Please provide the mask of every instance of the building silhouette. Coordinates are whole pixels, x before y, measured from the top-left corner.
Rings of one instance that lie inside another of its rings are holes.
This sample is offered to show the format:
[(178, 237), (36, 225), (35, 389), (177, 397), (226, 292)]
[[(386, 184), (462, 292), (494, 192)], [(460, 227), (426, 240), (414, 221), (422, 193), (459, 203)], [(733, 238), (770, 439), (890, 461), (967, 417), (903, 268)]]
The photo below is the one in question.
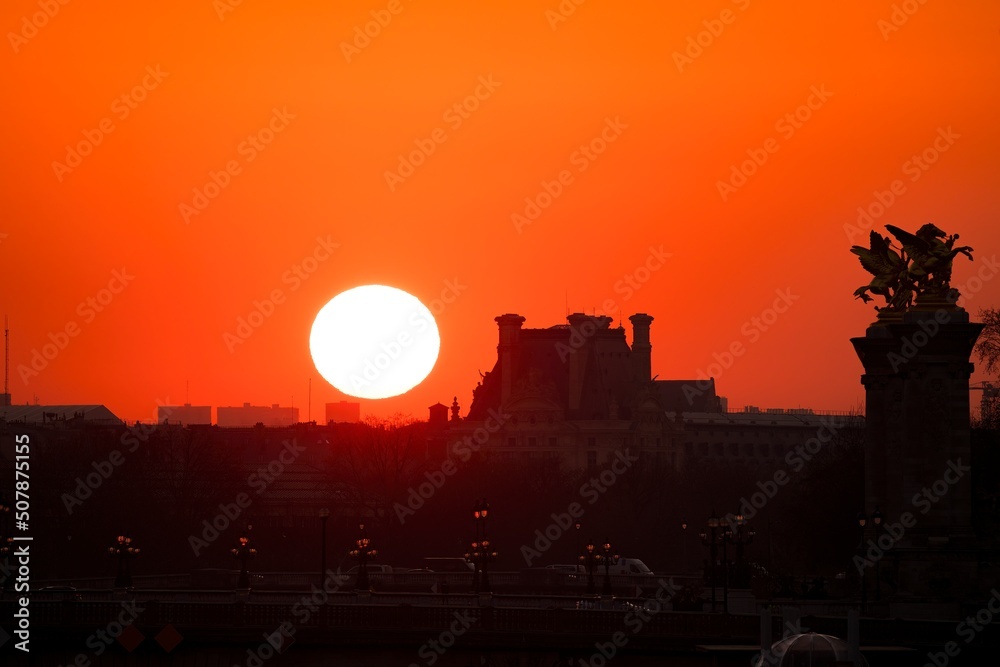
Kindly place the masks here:
[(217, 424), (221, 427), (238, 427), (253, 426), (260, 423), (266, 426), (288, 426), (299, 422), (299, 409), (294, 407), (280, 407), (277, 403), (269, 407), (263, 406), (253, 406), (249, 403), (244, 403), (243, 407), (217, 407)]
[(335, 403), (326, 403), (325, 408), (326, 422), (343, 423), (356, 423), (361, 421), (360, 412), (360, 402), (340, 401)]
[[(596, 469), (612, 459), (621, 448), (652, 454), (659, 463), (678, 469), (695, 460), (726, 461), (767, 468), (779, 463), (789, 451), (814, 437), (823, 424), (848, 415), (817, 414), (807, 409), (761, 411), (753, 407), (737, 413), (725, 411), (726, 399), (717, 395), (715, 379), (662, 380), (652, 376), (650, 326), (654, 318), (642, 312), (631, 316), (632, 342), (628, 344), (624, 327), (611, 327), (612, 318), (575, 313), (568, 316), (566, 324), (536, 329), (522, 328), (525, 318), (513, 313), (496, 317), (499, 333), (496, 363), (474, 390), (472, 403), (464, 420), (449, 423), (452, 441), (477, 436), (487, 439), (479, 445), (487, 458), (557, 458), (572, 468)], [(860, 427), (863, 418), (854, 415), (850, 420)]]
[(165, 423), (189, 425), (203, 425), (212, 423), (211, 414), (212, 410), (211, 406), (194, 406), (188, 403), (178, 406), (159, 406), (157, 421), (162, 424)]

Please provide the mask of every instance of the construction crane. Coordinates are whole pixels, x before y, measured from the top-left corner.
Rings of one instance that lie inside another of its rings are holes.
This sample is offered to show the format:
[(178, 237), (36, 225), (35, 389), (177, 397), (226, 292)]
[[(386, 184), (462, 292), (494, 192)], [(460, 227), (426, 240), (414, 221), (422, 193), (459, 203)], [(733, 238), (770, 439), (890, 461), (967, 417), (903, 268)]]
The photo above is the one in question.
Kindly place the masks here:
[(1000, 398), (1000, 386), (988, 381), (977, 383), (969, 386), (970, 391), (983, 391), (980, 406), (980, 420), (985, 424), (993, 423), (996, 416), (992, 413), (999, 407), (997, 399)]

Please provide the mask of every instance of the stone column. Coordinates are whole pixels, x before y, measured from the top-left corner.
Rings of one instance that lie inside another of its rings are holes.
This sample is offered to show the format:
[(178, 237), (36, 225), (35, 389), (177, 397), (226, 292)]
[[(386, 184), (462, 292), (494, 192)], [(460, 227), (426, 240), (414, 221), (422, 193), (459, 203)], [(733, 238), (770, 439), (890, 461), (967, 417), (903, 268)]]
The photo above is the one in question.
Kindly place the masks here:
[[(862, 337), (851, 339), (865, 370), (861, 380), (866, 390), (866, 430), (865, 512), (870, 515), (878, 506), (883, 517), (882, 546), (890, 545), (881, 558), (882, 598), (958, 599), (974, 585), (976, 563), (972, 527), (969, 394), (970, 356), (983, 325), (969, 322), (968, 312), (946, 300), (921, 299), (905, 313), (881, 314)], [(909, 524), (899, 537), (885, 534), (909, 517)], [(868, 540), (877, 537), (869, 522)]]

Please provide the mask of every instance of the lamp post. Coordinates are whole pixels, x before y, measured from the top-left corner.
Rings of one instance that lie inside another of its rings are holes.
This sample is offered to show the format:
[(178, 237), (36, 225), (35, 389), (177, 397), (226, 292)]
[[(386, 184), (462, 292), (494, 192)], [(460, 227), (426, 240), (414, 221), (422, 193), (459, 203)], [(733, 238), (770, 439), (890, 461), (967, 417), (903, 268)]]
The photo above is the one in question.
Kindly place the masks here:
[(473, 587), (473, 592), (490, 592), (491, 588), (488, 573), (488, 563), (497, 557), (497, 552), (492, 550), (490, 541), (487, 534), (487, 521), (489, 514), (489, 505), (485, 498), (473, 505), (474, 536), (470, 552), (466, 553), (466, 560), (474, 564)]
[(707, 521), (708, 532), (701, 532), (699, 535), (702, 541), (703, 545), (710, 547), (710, 574), (712, 595), (711, 602), (711, 611), (716, 612), (716, 586), (717, 536), (716, 532), (720, 525), (720, 520), (714, 513)]
[(321, 590), (325, 590), (326, 556), (326, 529), (327, 523), (330, 513), (329, 509), (324, 508), (320, 510), (319, 515), (321, 522), (321, 558), (320, 581), (319, 585)]
[(129, 536), (121, 534), (116, 537), (115, 544), (108, 548), (109, 557), (118, 557), (118, 569), (114, 585), (115, 588), (130, 588), (132, 584), (129, 561), (140, 553), (140, 549), (131, 545), (132, 540)]
[[(877, 545), (881, 536), (882, 526), (882, 516), (879, 507), (877, 506), (871, 518), (875, 531), (875, 539)], [(876, 592), (875, 590), (876, 601), (880, 601), (880, 569), (881, 557), (875, 563), (875, 570)]]
[(237, 583), (237, 589), (245, 590), (249, 590), (250, 586), (248, 568), (248, 560), (255, 558), (257, 550), (249, 545), (249, 539), (245, 534), (238, 537), (238, 545), (230, 550), (233, 557), (239, 561), (241, 568)]
[(578, 557), (580, 562), (585, 568), (588, 576), (587, 583), (587, 594), (592, 595), (596, 593), (594, 578), (594, 567), (600, 562), (601, 558), (600, 554), (595, 553), (595, 546), (592, 540), (587, 543), (584, 553)]
[(730, 541), (731, 533), (730, 527), (724, 526), (720, 538), (722, 545), (722, 562), (724, 570), (723, 585), (723, 613), (728, 615), (729, 569), (730, 571), (728, 556), (727, 546)]
[(364, 522), (359, 523), (359, 533), (358, 537), (355, 541), (356, 548), (351, 551), (349, 555), (357, 559), (359, 563), (355, 586), (356, 590), (370, 590), (370, 584), (367, 566), (368, 561), (377, 557), (377, 550), (369, 548), (371, 542), (367, 535)]
[(602, 595), (612, 595), (612, 590), (610, 576), (610, 566), (616, 564), (619, 560), (619, 555), (613, 553), (610, 542), (606, 539), (602, 546), (603, 550), (603, 554), (601, 554), (601, 559), (604, 565), (605, 571), (604, 581), (602, 591)]
[(726, 530), (726, 536), (728, 540), (736, 545), (736, 561), (735, 565), (736, 569), (735, 584), (741, 587), (745, 587), (749, 585), (749, 569), (745, 560), (745, 547), (753, 542), (755, 535), (755, 531), (751, 529), (744, 530), (748, 520), (741, 514), (737, 514), (734, 519), (736, 527), (735, 533), (731, 530)]
[(9, 565), (9, 555), (12, 550), (13, 538), (7, 534), (7, 517), (12, 510), (12, 506), (8, 504), (3, 496), (0, 496), (0, 560), (3, 560), (4, 571), (8, 573), (4, 579), (2, 590), (14, 590), (14, 578), (11, 573), (13, 572)]
[[(859, 551), (864, 561), (864, 547), (865, 529), (867, 522), (867, 516), (862, 512), (858, 514), (857, 520), (860, 530), (860, 536)], [(865, 612), (867, 601), (867, 583), (866, 578), (867, 565), (861, 570), (861, 613)]]

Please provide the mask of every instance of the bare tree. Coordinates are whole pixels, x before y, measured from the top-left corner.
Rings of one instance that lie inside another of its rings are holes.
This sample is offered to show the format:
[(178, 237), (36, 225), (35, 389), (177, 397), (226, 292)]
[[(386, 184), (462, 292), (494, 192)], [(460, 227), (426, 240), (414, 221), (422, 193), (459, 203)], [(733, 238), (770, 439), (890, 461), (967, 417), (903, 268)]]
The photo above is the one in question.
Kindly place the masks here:
[(382, 517), (396, 521), (392, 509), (395, 502), (405, 502), (409, 490), (424, 480), (421, 473), (425, 470), (426, 441), (425, 434), (417, 421), (410, 416), (396, 414), (386, 419), (368, 417), (360, 424), (344, 430), (332, 445), (328, 471), (330, 479), (346, 494), (349, 503), (370, 516)]
[(984, 371), (991, 374), (1000, 369), (1000, 309), (994, 308), (986, 308), (979, 311), (979, 316), (985, 326), (974, 349), (980, 361), (984, 363)]

